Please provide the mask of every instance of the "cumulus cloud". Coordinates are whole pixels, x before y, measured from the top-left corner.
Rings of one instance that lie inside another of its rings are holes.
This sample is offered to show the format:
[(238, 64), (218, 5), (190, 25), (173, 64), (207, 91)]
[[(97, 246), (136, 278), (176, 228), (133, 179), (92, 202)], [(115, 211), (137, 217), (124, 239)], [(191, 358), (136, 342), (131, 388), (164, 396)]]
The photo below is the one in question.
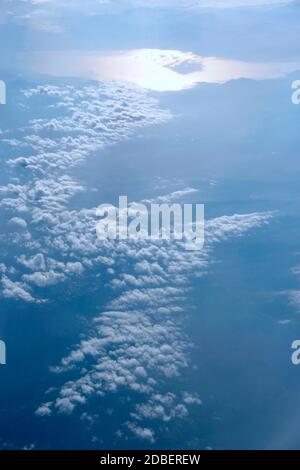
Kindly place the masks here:
[[(36, 171), (43, 175), (47, 175), (76, 166), (83, 163), (89, 155), (104, 147), (128, 138), (138, 129), (146, 126), (158, 124), (171, 118), (171, 114), (167, 111), (159, 108), (157, 101), (141, 90), (126, 86), (91, 82), (90, 86), (79, 88), (72, 86), (61, 87), (53, 86), (41, 86), (24, 91), (25, 96), (36, 106), (43, 103), (48, 96), (51, 100), (52, 113), (52, 119), (32, 119), (25, 131), (26, 141), (33, 154), (25, 158), (21, 156), (9, 160), (10, 166), (18, 166), (27, 170)], [(62, 197), (66, 198), (83, 188), (70, 177), (66, 175), (54, 181), (47, 177), (47, 183), (35, 181), (36, 187), (32, 189), (32, 196), (45, 199), (48, 193), (52, 194), (55, 189), (53, 185), (57, 185), (57, 191), (63, 191)], [(50, 132), (54, 136), (50, 139), (44, 135)], [(22, 188), (11, 187), (11, 191), (15, 191)]]
[(14, 282), (4, 275), (2, 278), (2, 289), (3, 289), (2, 293), (5, 298), (10, 298), (27, 302), (34, 302), (35, 300), (33, 296), (28, 291), (28, 289), (25, 284), (18, 282)]
[(143, 427), (139, 426), (134, 423), (128, 423), (128, 427), (129, 429), (137, 438), (148, 441), (151, 443), (153, 443), (155, 442), (154, 435), (154, 431), (150, 428)]
[(37, 254), (27, 259), (24, 254), (17, 258), (18, 262), (23, 265), (27, 268), (33, 271), (40, 270), (44, 271), (46, 268), (45, 258), (43, 254), (41, 253), (37, 253)]
[[(8, 227), (12, 235), (5, 240), (7, 244), (23, 246), (27, 254), (17, 256), (13, 282), (20, 283), (18, 291), (12, 298), (30, 299), (30, 291), (35, 287), (45, 287), (53, 285), (73, 276), (81, 275), (85, 270), (97, 265), (112, 266), (111, 256), (101, 256), (96, 238), (95, 226), (96, 222), (95, 209), (69, 210), (68, 206), (71, 200), (78, 194), (85, 191), (84, 186), (68, 174), (74, 167), (83, 164), (88, 157), (106, 146), (128, 138), (138, 129), (146, 126), (155, 125), (171, 118), (170, 112), (159, 108), (158, 103), (145, 92), (115, 84), (92, 84), (79, 88), (70, 85), (62, 86), (40, 86), (23, 91), (25, 98), (34, 105), (37, 114), (46, 104), (53, 117), (48, 119), (33, 118), (18, 131), (19, 139), (7, 132), (6, 144), (12, 149), (13, 158), (8, 158), (7, 163), (19, 176), (0, 188), (0, 207), (9, 219)], [(21, 265), (32, 273), (18, 273)], [(22, 154), (25, 147), (27, 156), (18, 156), (17, 148)], [(8, 297), (7, 287), (4, 294)], [(94, 259), (90, 260), (92, 254)], [(24, 290), (22, 295), (20, 289)]]
[(43, 287), (50, 286), (57, 284), (64, 281), (66, 279), (64, 274), (60, 273), (57, 273), (53, 271), (50, 271), (46, 273), (44, 272), (36, 272), (32, 274), (27, 274), (23, 276), (23, 280), (28, 283), (32, 283), (39, 287)]
[[(134, 419), (138, 421), (143, 420), (159, 420), (164, 422), (168, 422), (173, 419), (186, 417), (188, 414), (188, 410), (184, 403), (178, 403), (178, 399), (175, 394), (169, 392), (168, 394), (162, 395), (158, 393), (152, 395), (148, 402), (139, 404), (136, 406), (135, 410), (131, 415)], [(198, 402), (193, 402), (193, 404), (202, 404), (199, 400)], [(190, 403), (186, 401), (186, 404), (192, 404)]]
[[(111, 287), (115, 294), (114, 299), (107, 304), (107, 309), (94, 319), (94, 328), (89, 332), (88, 337), (80, 342), (52, 371), (58, 374), (70, 373), (74, 377), (64, 383), (49, 407), (50, 411), (71, 414), (78, 405), (86, 404), (92, 396), (104, 397), (108, 393), (127, 390), (141, 395), (141, 401), (130, 414), (130, 419), (125, 424), (130, 432), (136, 437), (154, 442), (155, 436), (154, 431), (146, 425), (150, 420), (159, 420), (166, 423), (170, 420), (184, 418), (189, 414), (189, 407), (203, 403), (198, 396), (190, 392), (183, 391), (180, 397), (170, 393), (163, 396), (157, 391), (170, 380), (180, 376), (183, 370), (190, 366), (190, 343), (184, 329), (185, 313), (187, 309), (191, 275), (203, 275), (208, 268), (211, 251), (216, 243), (224, 242), (228, 237), (240, 236), (250, 230), (268, 223), (273, 215), (269, 213), (254, 213), (221, 217), (208, 221), (206, 249), (200, 252), (186, 252), (178, 242), (153, 243), (141, 240), (120, 244), (110, 241), (108, 245), (103, 245), (101, 249), (109, 251), (117, 263), (118, 256), (125, 255), (131, 267), (130, 273), (120, 267)], [(158, 276), (162, 279), (158, 288), (151, 279)], [(136, 279), (132, 272), (138, 273)]]
[[(96, 208), (74, 207), (72, 203), (75, 196), (87, 190), (71, 173), (77, 165), (82, 165), (94, 151), (128, 138), (138, 129), (167, 121), (171, 116), (169, 112), (160, 108), (157, 102), (143, 91), (117, 84), (106, 85), (92, 83), (82, 88), (44, 86), (23, 91), (25, 98), (35, 104), (34, 111), (47, 102), (53, 117), (49, 120), (41, 119), (38, 115), (20, 130), (20, 140), (26, 144), (26, 155), (16, 155), (15, 144), (8, 162), (12, 170), (17, 169), (17, 178), (0, 188), (2, 218), (8, 221), (17, 216), (26, 221), (31, 237), (16, 239), (14, 234), (5, 240), (7, 252), (18, 243), (19, 253), (12, 264), (11, 259), (4, 259), (1, 270), (2, 296), (27, 302), (40, 301), (39, 288), (46, 290), (52, 285), (85, 274), (90, 281), (95, 277), (87, 275), (98, 270), (109, 274), (113, 280), (104, 286), (110, 297), (102, 311), (96, 315), (89, 330), (52, 369), (61, 385), (47, 394), (47, 401), (37, 408), (36, 415), (49, 418), (53, 413), (72, 414), (78, 407), (87, 405), (90, 399), (96, 397), (100, 399), (113, 392), (134, 393), (137, 399), (130, 409), (124, 426), (134, 437), (154, 442), (155, 434), (149, 422), (159, 420), (163, 423), (186, 417), (191, 407), (201, 405), (201, 399), (191, 392), (161, 393), (162, 386), (167, 390), (171, 381), (177, 379), (190, 365), (190, 341), (185, 328), (187, 311), (190, 309), (191, 276), (203, 276), (209, 268), (212, 250), (217, 243), (223, 243), (230, 237), (243, 235), (269, 222), (273, 215), (268, 213), (232, 214), (207, 221), (205, 249), (199, 252), (187, 252), (180, 241), (163, 241), (131, 240), (127, 241), (99, 240), (95, 230), (97, 221)], [(168, 194), (157, 196), (158, 201), (182, 200), (196, 194), (196, 189), (184, 186)], [(103, 288), (96, 277), (97, 288)]]
[(19, 217), (12, 217), (14, 218), (10, 219), (9, 224), (15, 228), (15, 229), (19, 229), (22, 230), (27, 228), (27, 224), (25, 220)]
[(51, 414), (51, 410), (50, 408), (51, 402), (47, 403), (43, 403), (36, 411), (36, 415), (42, 417), (46, 416), (50, 416)]

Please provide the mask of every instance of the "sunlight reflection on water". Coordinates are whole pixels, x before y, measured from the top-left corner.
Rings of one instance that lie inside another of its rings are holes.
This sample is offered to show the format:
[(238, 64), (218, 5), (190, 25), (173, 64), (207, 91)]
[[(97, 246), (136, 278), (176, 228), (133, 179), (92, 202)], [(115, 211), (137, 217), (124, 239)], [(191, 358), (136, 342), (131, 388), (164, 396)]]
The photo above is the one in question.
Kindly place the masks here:
[(129, 83), (148, 89), (156, 91), (178, 91), (191, 88), (200, 83), (224, 83), (228, 81), (241, 78), (259, 80), (279, 78), (300, 68), (300, 63), (253, 63), (213, 57), (202, 57), (189, 52), (185, 52), (174, 50), (146, 49), (138, 49), (129, 51), (109, 53), (55, 52), (47, 54), (34, 54), (29, 61), (31, 71), (54, 76), (84, 77), (106, 82), (115, 81)]

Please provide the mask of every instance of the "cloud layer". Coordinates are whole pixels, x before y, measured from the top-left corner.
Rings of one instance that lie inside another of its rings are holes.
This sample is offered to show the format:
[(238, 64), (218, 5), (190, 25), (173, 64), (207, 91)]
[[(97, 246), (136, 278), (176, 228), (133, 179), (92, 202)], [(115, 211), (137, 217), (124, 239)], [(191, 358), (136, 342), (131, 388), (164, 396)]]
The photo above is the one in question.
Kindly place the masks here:
[[(47, 391), (45, 398), (35, 411), (42, 419), (55, 414), (71, 414), (82, 408), (81, 419), (96, 420), (95, 414), (86, 416), (85, 406), (92, 400), (103, 400), (109, 394), (112, 408), (115, 402), (110, 395), (123, 393), (127, 397), (136, 396), (135, 402), (129, 405), (127, 415), (114, 430), (121, 440), (125, 433), (153, 444), (156, 438), (155, 423), (165, 425), (172, 420), (186, 418), (192, 409), (203, 402), (196, 392), (183, 387), (175, 394), (171, 385), (191, 366), (190, 351), (191, 345), (185, 326), (189, 313), (193, 310), (191, 276), (203, 277), (209, 268), (215, 245), (226, 241), (229, 237), (240, 236), (269, 222), (273, 215), (268, 213), (230, 214), (207, 221), (205, 249), (199, 252), (186, 252), (181, 242), (141, 241), (118, 242), (98, 239), (96, 233), (96, 207), (72, 208), (73, 197), (86, 191), (85, 184), (74, 177), (73, 170), (85, 164), (88, 158), (101, 158), (101, 148), (129, 138), (145, 126), (162, 124), (172, 117), (167, 110), (161, 109), (157, 101), (141, 90), (118, 84), (93, 84), (82, 86), (41, 86), (23, 90), (24, 105), (31, 103), (36, 115), (13, 132), (2, 130), (2, 137), (6, 150), (9, 181), (0, 188), (1, 200), (0, 204), (1, 216), (6, 223), (1, 239), (6, 254), (0, 266), (2, 295), (10, 301), (44, 304), (50, 298), (56, 285), (66, 283), (72, 288), (74, 278), (88, 280), (95, 288), (109, 293), (109, 300), (95, 316), (94, 321), (82, 340), (68, 350), (60, 362), (51, 368), (61, 385), (55, 390)], [(143, 203), (174, 201), (184, 202), (186, 197), (197, 194), (196, 188), (177, 186), (171, 193), (145, 199)], [(51, 114), (50, 120), (38, 115), (46, 110)], [(76, 286), (71, 294), (76, 298)], [(17, 247), (17, 255), (11, 255)]]
[(199, 9), (222, 9), (246, 7), (275, 6), (286, 5), (294, 3), (294, 0), (86, 0), (84, 3), (80, 0), (75, 0), (71, 2), (67, 0), (3, 0), (0, 11), (0, 20), (4, 21), (6, 17), (13, 17), (17, 22), (36, 29), (52, 33), (60, 33), (62, 30), (59, 20), (69, 16), (91, 16), (109, 13), (121, 12), (127, 9), (137, 8), (141, 7), (146, 8), (153, 8), (188, 9), (188, 10)]

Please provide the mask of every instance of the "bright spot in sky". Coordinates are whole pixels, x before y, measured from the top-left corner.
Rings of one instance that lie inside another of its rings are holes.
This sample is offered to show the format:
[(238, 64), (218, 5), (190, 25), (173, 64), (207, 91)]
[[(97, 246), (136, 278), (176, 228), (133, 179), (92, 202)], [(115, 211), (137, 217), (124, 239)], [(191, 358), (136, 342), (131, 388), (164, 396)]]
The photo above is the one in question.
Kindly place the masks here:
[(157, 91), (178, 91), (191, 88), (200, 83), (224, 83), (228, 81), (241, 78), (259, 80), (279, 78), (300, 68), (300, 63), (253, 63), (220, 58), (199, 56), (192, 53), (173, 50), (147, 49), (138, 49), (129, 51), (108, 53), (80, 52), (54, 52), (31, 55), (29, 62), (30, 71), (58, 77), (84, 77), (106, 82), (116, 81), (130, 83), (146, 89)]

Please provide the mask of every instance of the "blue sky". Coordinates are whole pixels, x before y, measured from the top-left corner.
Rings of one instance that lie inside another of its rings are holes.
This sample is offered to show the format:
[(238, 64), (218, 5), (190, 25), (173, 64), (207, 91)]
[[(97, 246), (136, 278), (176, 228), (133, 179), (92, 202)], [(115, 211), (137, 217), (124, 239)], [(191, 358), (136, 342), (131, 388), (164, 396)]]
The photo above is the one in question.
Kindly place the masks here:
[[(299, 139), (297, 106), (291, 104), (291, 83), (300, 73), (298, 2), (286, 1), (224, 0), (206, 1), (119, 1), (5, 0), (0, 9), (0, 79), (7, 80), (8, 104), (0, 108), (1, 161), (0, 184), (1, 257), (0, 268), (1, 339), (7, 343), (8, 365), (1, 369), (1, 448), (241, 448), (299, 448), (296, 425), (285, 426), (292, 416), (300, 379), (289, 358), (291, 341), (298, 336), (299, 286), (298, 157)], [(127, 194), (131, 201), (204, 202), (206, 209), (206, 241), (202, 252), (186, 252), (179, 242), (153, 243), (145, 240), (128, 242), (99, 241), (96, 236), (96, 208), (103, 203), (116, 203), (120, 194)], [(222, 342), (220, 358), (216, 352), (216, 342)]]

